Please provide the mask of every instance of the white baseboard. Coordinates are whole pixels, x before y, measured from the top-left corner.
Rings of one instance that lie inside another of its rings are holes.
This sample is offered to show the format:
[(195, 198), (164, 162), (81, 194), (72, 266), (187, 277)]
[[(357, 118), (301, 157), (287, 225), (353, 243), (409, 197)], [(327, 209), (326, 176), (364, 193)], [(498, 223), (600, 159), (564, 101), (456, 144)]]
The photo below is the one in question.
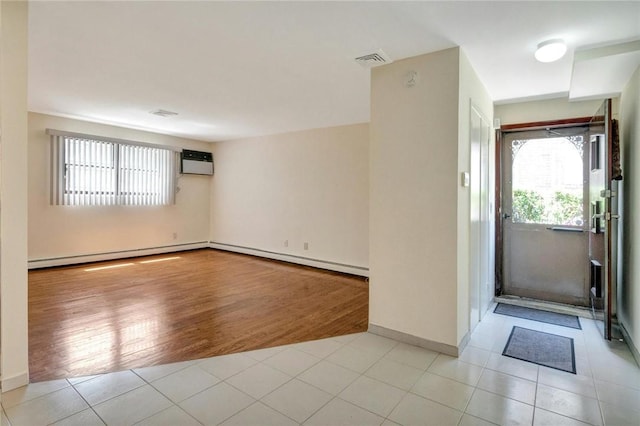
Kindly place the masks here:
[(61, 266), (85, 263), (120, 259), (134, 257), (183, 251), (204, 248), (208, 248), (210, 244), (206, 241), (147, 248), (120, 251), (82, 255), (41, 259), (28, 260), (28, 268), (33, 269), (57, 266)]
[(209, 241), (209, 248), (245, 254), (303, 265), (365, 277), (369, 277), (369, 269), (365, 267), (343, 264), (334, 262), (315, 259), (299, 256), (274, 252), (258, 249)]
[(3, 393), (29, 384), (29, 375), (27, 371), (18, 375), (10, 377), (2, 377), (0, 386)]
[(460, 347), (433, 341), (409, 334), (370, 323), (367, 330), (371, 333), (396, 340), (405, 343), (420, 347), (451, 356), (458, 357), (462, 352), (468, 341), (467, 335), (463, 338)]
[(619, 323), (620, 329), (622, 333), (624, 339), (632, 354), (635, 359), (637, 364), (640, 365), (640, 351), (639, 353), (638, 348), (635, 344), (631, 337), (622, 323)]

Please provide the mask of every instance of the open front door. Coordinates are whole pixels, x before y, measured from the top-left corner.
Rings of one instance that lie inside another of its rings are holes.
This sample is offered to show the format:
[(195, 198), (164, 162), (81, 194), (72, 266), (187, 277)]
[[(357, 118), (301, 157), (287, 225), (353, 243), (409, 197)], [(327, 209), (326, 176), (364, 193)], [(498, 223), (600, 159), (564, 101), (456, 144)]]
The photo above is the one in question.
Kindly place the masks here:
[(611, 117), (611, 100), (607, 99), (603, 104), (590, 123), (590, 140), (589, 144), (590, 160), (589, 185), (589, 215), (590, 221), (589, 244), (590, 279), (590, 294), (591, 304), (594, 311), (602, 309), (604, 314), (603, 335), (609, 341), (612, 337), (612, 322), (615, 309), (615, 269), (617, 254), (613, 242), (617, 237), (618, 222), (617, 207), (618, 202), (617, 185), (617, 179), (622, 179), (618, 172), (614, 172), (613, 124)]

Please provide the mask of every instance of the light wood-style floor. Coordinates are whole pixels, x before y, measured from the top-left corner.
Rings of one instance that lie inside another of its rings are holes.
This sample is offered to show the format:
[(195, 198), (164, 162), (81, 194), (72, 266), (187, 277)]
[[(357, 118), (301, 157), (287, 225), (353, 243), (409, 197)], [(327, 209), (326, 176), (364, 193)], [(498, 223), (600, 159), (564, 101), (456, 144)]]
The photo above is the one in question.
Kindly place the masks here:
[(59, 378), (81, 376), (194, 359), (366, 331), (368, 322), (368, 282), (362, 278), (248, 256), (208, 249), (99, 263), (29, 271), (29, 349), (30, 379), (35, 382)]

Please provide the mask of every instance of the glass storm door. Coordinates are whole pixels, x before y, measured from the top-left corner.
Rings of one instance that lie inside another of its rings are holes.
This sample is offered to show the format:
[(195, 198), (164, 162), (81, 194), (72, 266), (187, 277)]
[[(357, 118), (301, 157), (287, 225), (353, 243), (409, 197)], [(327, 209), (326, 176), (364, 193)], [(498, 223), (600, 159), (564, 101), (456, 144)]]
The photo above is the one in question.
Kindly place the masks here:
[(587, 128), (573, 128), (519, 132), (505, 134), (503, 146), (503, 216), (503, 294), (525, 297), (554, 302), (589, 306), (589, 294), (588, 238), (586, 216), (588, 201), (588, 160)]

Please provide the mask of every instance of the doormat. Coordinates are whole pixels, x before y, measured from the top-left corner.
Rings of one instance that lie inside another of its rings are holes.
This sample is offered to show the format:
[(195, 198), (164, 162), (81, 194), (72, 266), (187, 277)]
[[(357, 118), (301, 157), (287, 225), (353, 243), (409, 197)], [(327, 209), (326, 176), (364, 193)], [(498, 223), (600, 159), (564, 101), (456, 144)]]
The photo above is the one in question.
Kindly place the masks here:
[(514, 326), (511, 333), (502, 355), (571, 373), (576, 374), (575, 359), (574, 342), (572, 338), (547, 333)]
[(563, 314), (541, 310), (509, 304), (498, 303), (494, 311), (494, 313), (516, 317), (561, 326), (577, 329), (581, 329), (581, 325), (578, 317), (576, 316)]

